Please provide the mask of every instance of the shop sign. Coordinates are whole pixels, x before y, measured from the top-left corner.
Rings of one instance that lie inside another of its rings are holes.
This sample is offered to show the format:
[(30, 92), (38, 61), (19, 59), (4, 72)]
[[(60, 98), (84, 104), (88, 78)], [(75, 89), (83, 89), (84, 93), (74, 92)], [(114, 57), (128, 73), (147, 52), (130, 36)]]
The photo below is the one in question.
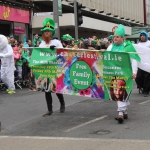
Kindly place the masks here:
[(0, 20), (4, 20), (16, 22), (27, 23), (29, 24), (30, 20), (29, 17), (30, 19), (29, 11), (24, 10), (20, 9), (11, 8), (11, 7), (0, 6)]
[(20, 26), (15, 26), (14, 29), (14, 34), (24, 34), (25, 32), (25, 28)]
[(45, 16), (49, 16), (53, 15), (53, 12), (43, 12), (39, 13), (34, 13), (35, 18), (36, 17)]

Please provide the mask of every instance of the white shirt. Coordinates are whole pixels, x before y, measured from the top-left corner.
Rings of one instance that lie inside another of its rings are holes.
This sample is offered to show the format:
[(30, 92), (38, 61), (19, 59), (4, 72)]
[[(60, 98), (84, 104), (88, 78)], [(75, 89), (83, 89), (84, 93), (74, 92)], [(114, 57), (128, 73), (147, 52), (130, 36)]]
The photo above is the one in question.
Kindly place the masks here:
[(39, 47), (44, 48), (49, 47), (54, 45), (55, 46), (57, 47), (55, 48), (63, 48), (63, 47), (60, 41), (56, 39), (52, 39), (54, 40), (50, 40), (49, 44), (46, 44), (45, 41), (41, 41), (43, 42), (39, 45)]
[(139, 42), (138, 45), (141, 46), (147, 47), (150, 48), (150, 41), (148, 40), (145, 42)]

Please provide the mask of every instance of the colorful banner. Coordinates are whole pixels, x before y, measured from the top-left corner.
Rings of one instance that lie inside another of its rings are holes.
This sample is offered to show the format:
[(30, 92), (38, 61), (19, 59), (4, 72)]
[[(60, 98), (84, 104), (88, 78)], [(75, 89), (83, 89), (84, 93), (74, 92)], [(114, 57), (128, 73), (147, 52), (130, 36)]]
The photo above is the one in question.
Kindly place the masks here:
[(31, 68), (33, 73), (35, 77), (35, 79), (36, 87), (38, 91), (42, 91), (49, 92), (49, 91), (56, 92), (56, 83), (57, 65), (57, 57), (56, 50), (51, 50), (47, 48), (41, 48), (43, 49), (35, 48), (32, 52), (32, 54), (30, 62), (30, 68)]
[(18, 9), (13, 8), (4, 6), (0, 6), (0, 19), (2, 20), (13, 21), (15, 22), (28, 23), (29, 25), (30, 19), (29, 11)]
[(37, 89), (41, 91), (50, 91), (58, 93), (89, 97), (109, 100), (117, 100), (124, 101), (128, 99), (132, 89), (132, 72), (130, 60), (128, 53), (112, 52), (106, 52), (102, 53), (98, 51), (78, 50), (70, 50), (62, 49), (52, 50), (45, 48), (37, 48), (33, 51), (31, 59), (30, 65), (34, 74), (36, 79)]

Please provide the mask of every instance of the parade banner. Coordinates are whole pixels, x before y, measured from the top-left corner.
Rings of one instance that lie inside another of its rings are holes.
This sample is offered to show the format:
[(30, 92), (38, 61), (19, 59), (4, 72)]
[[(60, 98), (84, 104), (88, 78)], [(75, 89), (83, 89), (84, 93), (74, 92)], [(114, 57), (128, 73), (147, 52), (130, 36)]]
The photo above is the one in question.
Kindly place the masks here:
[(29, 65), (32, 70), (32, 72), (34, 75), (35, 79), (36, 89), (39, 91), (50, 92), (48, 91), (56, 92), (56, 79), (57, 67), (56, 62), (57, 64), (57, 59), (56, 48), (55, 50), (51, 50), (47, 48), (38, 49), (40, 48), (35, 48), (32, 52), (31, 60)]
[(102, 99), (109, 100), (118, 100), (123, 101), (128, 100), (130, 93), (131, 93), (133, 80), (132, 79), (132, 72), (130, 60), (128, 53), (112, 52), (104, 52), (102, 53), (98, 51), (80, 50), (59, 49), (51, 50), (48, 48), (35, 48), (33, 51), (30, 62), (30, 66), (35, 76), (37, 88), (40, 91), (50, 91), (58, 93), (73, 95), (79, 96), (83, 96)]

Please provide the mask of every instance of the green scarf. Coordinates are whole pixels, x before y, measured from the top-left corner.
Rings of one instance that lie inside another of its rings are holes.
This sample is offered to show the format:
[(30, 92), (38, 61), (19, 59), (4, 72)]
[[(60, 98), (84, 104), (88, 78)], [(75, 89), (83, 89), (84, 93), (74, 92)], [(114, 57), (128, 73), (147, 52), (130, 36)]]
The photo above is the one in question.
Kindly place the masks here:
[(116, 52), (124, 52), (124, 43), (118, 45), (114, 44), (113, 45), (111, 51)]
[(123, 41), (125, 42), (119, 45), (113, 44), (111, 51), (116, 52), (135, 52), (135, 54), (129, 53), (129, 54), (131, 58), (136, 60), (136, 61), (140, 62), (141, 60), (138, 54), (136, 54), (136, 50), (130, 41)]

